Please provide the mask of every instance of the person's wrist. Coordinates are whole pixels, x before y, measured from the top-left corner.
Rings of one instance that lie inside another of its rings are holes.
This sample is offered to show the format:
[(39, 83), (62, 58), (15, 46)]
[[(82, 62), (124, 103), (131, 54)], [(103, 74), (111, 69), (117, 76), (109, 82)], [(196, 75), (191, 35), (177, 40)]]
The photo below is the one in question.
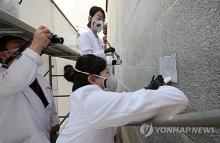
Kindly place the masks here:
[(28, 47), (31, 49), (36, 52), (36, 53), (41, 54), (41, 50), (42, 50), (41, 46), (38, 44), (32, 44)]

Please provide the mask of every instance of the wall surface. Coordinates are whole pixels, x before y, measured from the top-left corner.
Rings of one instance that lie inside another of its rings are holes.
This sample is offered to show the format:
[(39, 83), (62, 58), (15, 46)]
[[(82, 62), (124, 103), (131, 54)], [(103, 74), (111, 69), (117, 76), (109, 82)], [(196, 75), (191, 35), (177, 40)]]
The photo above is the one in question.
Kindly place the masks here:
[[(153, 74), (159, 74), (159, 58), (163, 56), (168, 56), (177, 53), (176, 63), (178, 78), (178, 84), (174, 85), (183, 91), (189, 99), (189, 104), (184, 113), (213, 110), (220, 109), (220, 23), (220, 0), (131, 0), (108, 0), (108, 19), (109, 29), (108, 37), (110, 42), (116, 49), (123, 61), (123, 65), (116, 67), (116, 73), (118, 77), (129, 89), (134, 90), (138, 89), (148, 84)], [(145, 143), (149, 142), (154, 143), (165, 142), (169, 143), (176, 142), (189, 142), (208, 143), (206, 142), (216, 143), (220, 141), (220, 132), (216, 128), (215, 133), (211, 134), (160, 134), (154, 133), (146, 139), (139, 132), (139, 127), (125, 127), (131, 143)], [(125, 91), (127, 90), (120, 85), (119, 89)]]

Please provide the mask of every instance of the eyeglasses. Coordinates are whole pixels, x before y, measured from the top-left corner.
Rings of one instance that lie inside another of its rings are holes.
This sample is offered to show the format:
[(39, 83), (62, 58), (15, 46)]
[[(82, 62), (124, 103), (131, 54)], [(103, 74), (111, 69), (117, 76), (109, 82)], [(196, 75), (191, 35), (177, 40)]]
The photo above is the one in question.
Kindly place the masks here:
[(5, 51), (0, 51), (0, 53), (9, 53), (17, 51), (19, 48), (14, 49)]

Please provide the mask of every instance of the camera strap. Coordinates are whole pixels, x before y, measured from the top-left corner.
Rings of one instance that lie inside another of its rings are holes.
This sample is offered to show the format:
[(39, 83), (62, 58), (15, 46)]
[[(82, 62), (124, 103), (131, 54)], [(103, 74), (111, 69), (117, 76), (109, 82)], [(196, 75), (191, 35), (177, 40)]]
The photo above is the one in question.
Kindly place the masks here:
[(24, 44), (14, 53), (3, 63), (3, 67), (8, 68), (8, 65), (15, 59), (21, 58), (20, 57), (22, 52), (26, 49), (28, 44), (29, 44), (29, 41), (28, 41)]
[(29, 87), (35, 92), (35, 93), (40, 99), (43, 104), (45, 108), (47, 107), (49, 103), (46, 98), (44, 93), (37, 79), (37, 77)]

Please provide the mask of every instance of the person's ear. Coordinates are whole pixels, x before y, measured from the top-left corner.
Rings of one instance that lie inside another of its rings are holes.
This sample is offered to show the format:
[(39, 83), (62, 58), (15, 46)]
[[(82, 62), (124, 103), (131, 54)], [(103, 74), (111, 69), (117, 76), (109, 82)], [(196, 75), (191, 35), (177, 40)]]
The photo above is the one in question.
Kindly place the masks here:
[(96, 82), (96, 80), (94, 79), (96, 79), (94, 75), (88, 75), (88, 77), (87, 78), (89, 83), (91, 84), (95, 84)]
[(91, 22), (92, 17), (90, 15), (88, 18), (88, 22)]

